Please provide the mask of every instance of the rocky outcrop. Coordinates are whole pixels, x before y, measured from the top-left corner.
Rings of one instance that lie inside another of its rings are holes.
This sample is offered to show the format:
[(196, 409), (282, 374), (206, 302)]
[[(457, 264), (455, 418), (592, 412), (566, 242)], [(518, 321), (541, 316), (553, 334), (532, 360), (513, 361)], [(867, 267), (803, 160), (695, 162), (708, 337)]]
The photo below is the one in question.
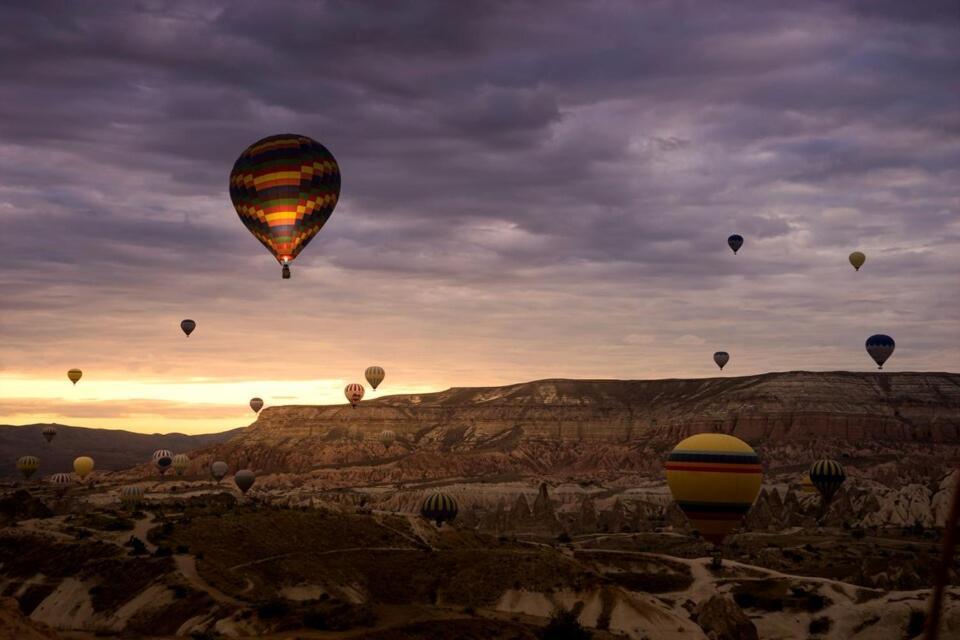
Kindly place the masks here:
[(0, 601), (0, 640), (56, 640), (61, 637), (46, 625), (29, 620), (21, 613), (17, 599), (2, 597)]
[(710, 640), (759, 640), (759, 635), (754, 624), (733, 600), (728, 597), (720, 595), (714, 595), (697, 606), (697, 622)]

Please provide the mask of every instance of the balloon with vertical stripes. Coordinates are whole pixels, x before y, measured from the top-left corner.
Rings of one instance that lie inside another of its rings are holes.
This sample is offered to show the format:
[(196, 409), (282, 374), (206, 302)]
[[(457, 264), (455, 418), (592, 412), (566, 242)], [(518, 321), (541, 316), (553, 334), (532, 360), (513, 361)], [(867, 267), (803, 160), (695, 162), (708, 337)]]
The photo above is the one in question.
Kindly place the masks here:
[(809, 473), (810, 480), (813, 485), (821, 494), (825, 502), (830, 502), (835, 494), (844, 482), (846, 478), (844, 470), (841, 464), (831, 459), (822, 459), (813, 463), (810, 468)]
[(345, 386), (344, 392), (345, 396), (351, 405), (355, 408), (357, 404), (361, 401), (364, 395), (364, 387), (361, 385), (356, 383), (352, 383)]
[(365, 371), (365, 377), (367, 381), (371, 386), (373, 390), (376, 390), (379, 385), (383, 380), (385, 376), (385, 372), (383, 368), (379, 366), (370, 366)]
[(727, 534), (740, 523), (749, 511), (759, 492), (762, 480), (762, 470), (758, 456), (748, 444), (733, 436), (713, 433), (702, 433), (684, 439), (671, 452), (665, 465), (666, 477), (672, 496), (691, 523), (705, 539), (719, 545)]
[(143, 488), (139, 486), (126, 486), (121, 489), (120, 500), (124, 506), (131, 510), (135, 510), (138, 508), (142, 501), (144, 493)]
[(421, 515), (426, 519), (434, 522), (440, 527), (445, 522), (452, 522), (456, 517), (458, 513), (458, 507), (454, 498), (448, 494), (442, 493), (434, 493), (427, 497), (422, 504), (421, 509)]
[(40, 461), (36, 456), (26, 455), (19, 458), (16, 465), (19, 472), (23, 475), (24, 479), (29, 479), (39, 468)]
[(152, 461), (162, 476), (170, 467), (173, 460), (173, 455), (171, 451), (164, 449), (160, 449), (153, 452)]
[(175, 470), (176, 475), (181, 476), (184, 474), (189, 465), (189, 457), (184, 454), (176, 454), (172, 459), (171, 467)]

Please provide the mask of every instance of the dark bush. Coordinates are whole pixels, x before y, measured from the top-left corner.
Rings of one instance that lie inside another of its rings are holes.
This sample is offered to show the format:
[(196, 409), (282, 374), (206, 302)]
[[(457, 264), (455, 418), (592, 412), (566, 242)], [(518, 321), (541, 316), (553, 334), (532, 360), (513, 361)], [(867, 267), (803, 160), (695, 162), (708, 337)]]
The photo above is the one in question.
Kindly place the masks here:
[(820, 634), (828, 632), (831, 626), (831, 619), (823, 615), (823, 617), (812, 619), (809, 625), (809, 634)]
[(279, 598), (274, 598), (260, 604), (257, 608), (257, 613), (260, 618), (265, 620), (280, 617), (286, 615), (289, 611), (289, 604), (285, 599)]
[(906, 630), (907, 638), (913, 638), (923, 633), (926, 620), (926, 617), (924, 612), (920, 610), (912, 610), (910, 614)]
[(540, 633), (541, 640), (590, 640), (592, 637), (592, 633), (582, 627), (578, 620), (578, 616), (572, 611), (560, 609), (554, 613), (549, 622)]
[(569, 544), (572, 540), (571, 536), (565, 531), (560, 533), (557, 537), (557, 541), (562, 544)]

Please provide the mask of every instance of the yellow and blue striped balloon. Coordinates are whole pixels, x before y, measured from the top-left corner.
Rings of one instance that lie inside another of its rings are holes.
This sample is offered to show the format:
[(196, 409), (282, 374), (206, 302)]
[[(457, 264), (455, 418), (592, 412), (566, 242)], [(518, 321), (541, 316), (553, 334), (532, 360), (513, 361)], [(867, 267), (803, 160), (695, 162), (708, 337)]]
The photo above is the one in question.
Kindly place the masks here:
[(705, 539), (718, 545), (749, 511), (759, 492), (762, 480), (762, 471), (758, 456), (748, 444), (733, 436), (723, 434), (705, 433), (689, 437), (680, 442), (671, 452), (665, 465), (667, 481), (673, 498), (692, 524)]

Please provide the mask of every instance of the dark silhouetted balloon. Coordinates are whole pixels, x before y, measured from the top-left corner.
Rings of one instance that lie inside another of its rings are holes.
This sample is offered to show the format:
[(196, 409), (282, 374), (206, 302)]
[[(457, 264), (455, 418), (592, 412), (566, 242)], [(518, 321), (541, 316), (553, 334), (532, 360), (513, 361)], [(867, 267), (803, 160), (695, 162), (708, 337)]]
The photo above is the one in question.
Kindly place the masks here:
[(215, 461), (211, 466), (211, 474), (214, 479), (219, 483), (227, 474), (229, 470), (227, 463), (222, 461)]
[(25, 479), (29, 479), (39, 468), (40, 461), (36, 456), (28, 455), (20, 457), (17, 461), (16, 466)]
[(895, 342), (890, 336), (882, 334), (876, 334), (871, 336), (866, 340), (865, 347), (868, 353), (871, 357), (878, 365), (878, 369), (882, 369), (884, 364), (894, 351), (895, 347)]
[(259, 397), (255, 397), (250, 400), (249, 404), (251, 408), (255, 413), (259, 413), (262, 408), (265, 402)]
[(728, 244), (735, 254), (737, 254), (738, 250), (743, 246), (744, 240), (742, 236), (738, 234), (733, 234), (728, 237)]
[(180, 326), (185, 335), (189, 337), (196, 327), (196, 322), (191, 319), (185, 319), (181, 321)]
[(843, 467), (838, 462), (828, 459), (824, 459), (816, 461), (812, 464), (809, 470), (809, 477), (812, 484), (822, 496), (825, 502), (830, 502), (836, 492), (842, 485), (846, 478)]
[(444, 493), (434, 493), (426, 498), (422, 504), (421, 509), (421, 515), (426, 519), (434, 522), (440, 527), (445, 522), (452, 522), (456, 517), (458, 513), (458, 508), (457, 503), (454, 498)]
[(714, 353), (713, 358), (718, 367), (722, 370), (729, 361), (730, 357), (728, 353), (724, 351), (719, 351)]
[(235, 483), (240, 490), (245, 495), (253, 485), (256, 479), (254, 472), (248, 469), (244, 469), (237, 472), (234, 477)]

